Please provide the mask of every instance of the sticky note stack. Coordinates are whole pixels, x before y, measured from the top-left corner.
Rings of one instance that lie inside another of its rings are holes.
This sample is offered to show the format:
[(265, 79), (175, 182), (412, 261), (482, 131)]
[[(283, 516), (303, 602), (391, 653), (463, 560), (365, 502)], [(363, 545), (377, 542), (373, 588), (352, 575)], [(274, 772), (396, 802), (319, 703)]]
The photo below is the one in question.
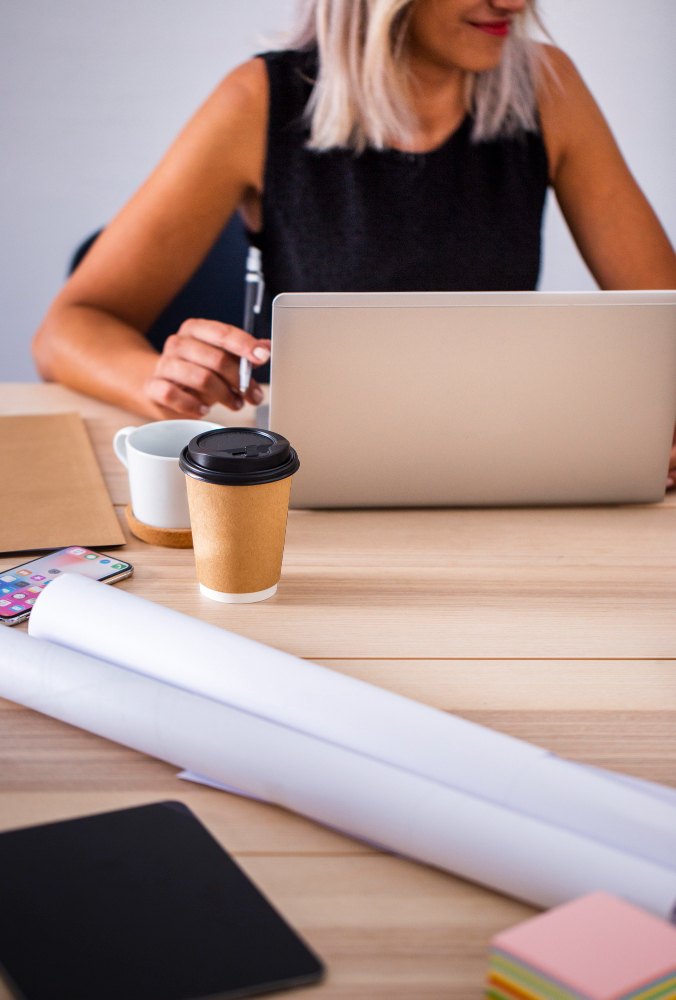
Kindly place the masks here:
[(548, 911), (497, 935), (491, 943), (487, 995), (492, 1000), (676, 1000), (676, 927), (605, 892), (596, 892)]

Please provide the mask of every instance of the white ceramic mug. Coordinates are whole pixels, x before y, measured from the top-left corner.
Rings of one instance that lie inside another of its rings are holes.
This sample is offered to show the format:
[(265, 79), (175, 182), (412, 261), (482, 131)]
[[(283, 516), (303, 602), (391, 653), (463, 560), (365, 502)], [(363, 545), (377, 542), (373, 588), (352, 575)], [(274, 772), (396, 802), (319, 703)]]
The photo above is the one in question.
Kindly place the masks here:
[(117, 457), (128, 470), (133, 515), (140, 521), (151, 526), (167, 529), (190, 529), (190, 519), (184, 475), (178, 464), (179, 452), (199, 433), (218, 428), (222, 425), (199, 420), (168, 420), (150, 423), (139, 427), (130, 426), (121, 429), (114, 435), (113, 446)]

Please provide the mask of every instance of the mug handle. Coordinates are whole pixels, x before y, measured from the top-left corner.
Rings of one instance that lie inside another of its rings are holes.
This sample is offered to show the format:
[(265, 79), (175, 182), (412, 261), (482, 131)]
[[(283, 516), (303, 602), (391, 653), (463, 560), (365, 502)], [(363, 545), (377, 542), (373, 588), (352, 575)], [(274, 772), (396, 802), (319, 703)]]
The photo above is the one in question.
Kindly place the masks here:
[(113, 440), (113, 446), (116, 456), (123, 465), (128, 469), (128, 462), (126, 449), (127, 439), (130, 433), (138, 428), (134, 426), (127, 426), (117, 431)]

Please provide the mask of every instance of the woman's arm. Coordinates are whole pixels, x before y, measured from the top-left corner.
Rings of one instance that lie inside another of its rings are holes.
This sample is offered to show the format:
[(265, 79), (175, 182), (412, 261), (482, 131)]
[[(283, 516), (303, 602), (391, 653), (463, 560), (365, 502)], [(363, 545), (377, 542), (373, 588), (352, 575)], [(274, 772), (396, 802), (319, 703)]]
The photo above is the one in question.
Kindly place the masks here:
[(631, 174), (600, 110), (570, 59), (558, 49), (545, 46), (556, 80), (545, 69), (538, 100), (544, 137), (550, 164), (550, 180), (565, 218), (583, 258), (602, 289), (676, 289), (676, 255), (656, 215)]
[[(268, 92), (267, 75), (262, 60), (254, 59), (230, 73), (189, 123), (155, 171), (116, 218), (106, 228), (53, 303), (33, 342), (34, 356), (40, 375), (149, 417), (198, 415), (216, 401), (238, 409), (243, 403), (238, 391), (238, 358), (243, 355), (258, 366), (269, 357), (269, 342), (256, 340), (239, 329), (209, 320), (188, 320), (158, 356), (143, 334), (199, 266), (237, 206), (260, 197), (264, 169)], [(247, 397), (254, 403), (261, 392), (253, 382)]]
[[(539, 101), (543, 132), (550, 163), (550, 179), (564, 216), (583, 257), (601, 289), (676, 289), (676, 255), (656, 215), (631, 174), (601, 112), (573, 64), (560, 50), (546, 47), (558, 82), (545, 75)], [(676, 484), (676, 429), (667, 478), (667, 489)]]

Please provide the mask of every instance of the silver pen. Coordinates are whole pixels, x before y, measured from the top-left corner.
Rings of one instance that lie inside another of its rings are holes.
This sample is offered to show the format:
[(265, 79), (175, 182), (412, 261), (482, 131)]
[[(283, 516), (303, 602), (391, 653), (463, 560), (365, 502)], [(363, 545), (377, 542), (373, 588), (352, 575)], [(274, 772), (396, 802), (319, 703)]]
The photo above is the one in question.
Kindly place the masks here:
[[(250, 247), (247, 258), (245, 282), (245, 298), (243, 328), (246, 332), (253, 335), (256, 315), (261, 311), (264, 289), (264, 280), (261, 267), (261, 251), (255, 247)], [(239, 385), (240, 391), (243, 395), (248, 389), (252, 372), (252, 366), (248, 359), (241, 357), (239, 368)]]

